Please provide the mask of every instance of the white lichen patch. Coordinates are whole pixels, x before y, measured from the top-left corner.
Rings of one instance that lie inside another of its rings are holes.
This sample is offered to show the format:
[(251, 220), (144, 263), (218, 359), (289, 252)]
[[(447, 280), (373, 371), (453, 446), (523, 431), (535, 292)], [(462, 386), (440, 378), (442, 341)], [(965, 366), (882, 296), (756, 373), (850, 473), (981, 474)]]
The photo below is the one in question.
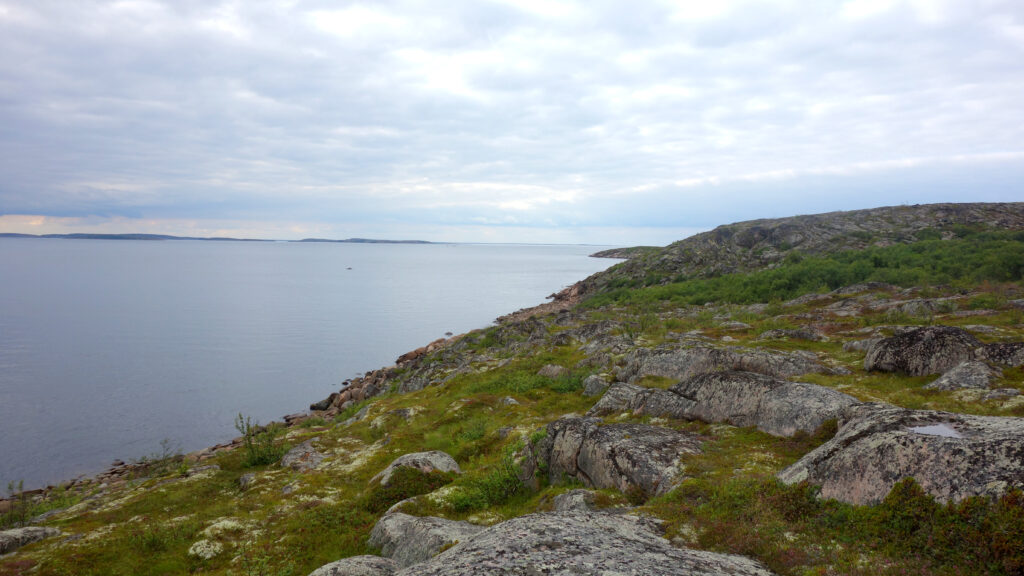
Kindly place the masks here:
[(108, 524), (110, 525), (103, 526), (86, 534), (79, 540), (75, 543), (82, 543), (97, 540), (105, 537), (115, 530), (118, 525), (116, 524)]
[(460, 489), (458, 488), (460, 487), (448, 485), (450, 486), (445, 486), (425, 495), (425, 497), (432, 503), (436, 505), (445, 505), (449, 502), (448, 497)]
[[(336, 471), (345, 474), (350, 474), (358, 470), (367, 464), (369, 460), (382, 450), (386, 444), (382, 439), (369, 446), (365, 447), (360, 450), (350, 450), (343, 447), (335, 449), (334, 453), (337, 457), (324, 467), (327, 470)], [(357, 442), (357, 445), (363, 445)]]
[(980, 402), (982, 398), (988, 390), (980, 389), (964, 389), (955, 391), (950, 395), (959, 402), (969, 403)]
[(686, 547), (697, 542), (699, 534), (693, 525), (686, 523), (679, 526), (677, 535), (671, 539), (672, 544), (678, 547)]
[(493, 526), (507, 519), (502, 515), (492, 511), (485, 511), (480, 513), (471, 515), (467, 519), (467, 521), (473, 524), (485, 526)]
[(235, 518), (228, 517), (216, 520), (202, 532), (204, 535), (210, 538), (216, 537), (226, 533), (235, 533), (244, 531), (249, 526)]
[(189, 554), (196, 557), (206, 560), (212, 559), (223, 551), (223, 545), (217, 542), (204, 539), (193, 543), (189, 549)]
[(1012, 398), (1003, 403), (1001, 408), (1004, 410), (1012, 410), (1016, 408), (1024, 406), (1024, 395), (1020, 395)]

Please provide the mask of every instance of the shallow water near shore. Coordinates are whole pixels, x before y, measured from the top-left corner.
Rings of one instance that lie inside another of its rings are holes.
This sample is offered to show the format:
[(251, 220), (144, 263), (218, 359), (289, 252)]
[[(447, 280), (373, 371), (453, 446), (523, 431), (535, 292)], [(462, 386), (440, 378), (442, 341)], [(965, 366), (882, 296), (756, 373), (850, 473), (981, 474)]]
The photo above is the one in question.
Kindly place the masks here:
[(24, 481), (26, 489), (101, 471), (115, 459), (127, 460), (159, 453), (162, 441), (187, 452), (232, 438), (234, 416), (240, 412), (264, 422), (304, 409), (337, 389), (342, 380), (391, 363), (400, 354), (446, 335), (485, 327), (497, 316), (544, 302), (546, 296), (616, 262), (587, 257), (600, 246), (323, 244), (317, 243), (0, 239), (0, 482)]

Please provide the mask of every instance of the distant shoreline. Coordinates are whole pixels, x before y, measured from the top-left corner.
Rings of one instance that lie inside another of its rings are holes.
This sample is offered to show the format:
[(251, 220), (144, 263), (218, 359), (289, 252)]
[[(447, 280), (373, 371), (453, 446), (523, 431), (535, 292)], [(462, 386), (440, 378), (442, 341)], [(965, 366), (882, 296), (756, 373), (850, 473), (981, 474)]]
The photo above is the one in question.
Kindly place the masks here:
[(331, 239), (309, 238), (298, 240), (253, 239), (226, 237), (186, 237), (167, 235), (133, 233), (121, 234), (96, 234), (90, 233), (50, 234), (38, 235), (18, 233), (0, 233), (0, 238), (43, 238), (66, 239), (109, 240), (135, 240), (154, 241), (177, 240), (220, 241), (255, 242), (290, 242), (313, 243), (373, 243), (396, 244), (434, 244), (434, 242), (419, 240), (400, 240), (355, 238), (343, 239)]

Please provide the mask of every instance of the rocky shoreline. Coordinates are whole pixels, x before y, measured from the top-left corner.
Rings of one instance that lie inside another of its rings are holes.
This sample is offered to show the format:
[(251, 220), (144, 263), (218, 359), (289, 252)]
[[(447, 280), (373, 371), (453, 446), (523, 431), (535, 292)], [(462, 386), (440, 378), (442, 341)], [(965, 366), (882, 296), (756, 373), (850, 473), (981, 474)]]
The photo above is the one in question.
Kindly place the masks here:
[[(1024, 492), (1024, 288), (1017, 282), (961, 288), (864, 282), (806, 294), (779, 303), (580, 306), (594, 282), (583, 281), (555, 296), (553, 302), (505, 316), (490, 328), (438, 340), (350, 381), (305, 413), (285, 416), (278, 439), (290, 449), (267, 464), (243, 463), (248, 447), (244, 438), (185, 455), (169, 473), (126, 463), (74, 487), (88, 498), (38, 521), (67, 531), (62, 541), (46, 530), (9, 536), (14, 547), (42, 537), (27, 558), (34, 562), (99, 544), (114, 529), (129, 543), (143, 524), (177, 535), (181, 521), (193, 526), (173, 544), (191, 567), (221, 573), (248, 562), (254, 545), (271, 551), (261, 561), (285, 569), (304, 552), (301, 568), (315, 575), (462, 575), (485, 569), (494, 574), (597, 574), (615, 572), (682, 574), (863, 574), (882, 567), (892, 573), (927, 565), (901, 546), (926, 538), (930, 561), (977, 566), (980, 573), (1011, 574), (1024, 554)], [(325, 558), (312, 543), (328, 537), (305, 529), (323, 518), (352, 543)], [(215, 513), (195, 504), (195, 492), (216, 501)], [(984, 560), (963, 560), (983, 548)], [(964, 513), (981, 521), (959, 524)], [(949, 531), (952, 540), (933, 543)]]

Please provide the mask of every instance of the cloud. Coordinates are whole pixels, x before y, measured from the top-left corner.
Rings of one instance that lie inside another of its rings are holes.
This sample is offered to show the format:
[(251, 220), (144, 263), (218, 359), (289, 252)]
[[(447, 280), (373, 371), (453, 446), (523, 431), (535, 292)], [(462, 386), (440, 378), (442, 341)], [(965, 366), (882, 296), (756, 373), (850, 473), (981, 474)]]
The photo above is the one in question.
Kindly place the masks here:
[[(1024, 74), (1024, 6), (1012, 1), (910, 0), (667, 2), (615, 3), (459, 1), (430, 6), (408, 0), (336, 4), (308, 0), (48, 1), (0, 5), (0, 213), (173, 222), (200, 221), (268, 223), (350, 221), (423, 227), (495, 226), (552, 227), (707, 227), (745, 215), (768, 196), (771, 211), (806, 212), (809, 205), (832, 209), (893, 199), (872, 193), (884, 181), (910, 199), (1005, 199), (1005, 188), (977, 189), (970, 182), (1001, 182), (1024, 165)], [(930, 170), (964, 186), (957, 192), (927, 176)], [(729, 188), (729, 207), (712, 202)]]

